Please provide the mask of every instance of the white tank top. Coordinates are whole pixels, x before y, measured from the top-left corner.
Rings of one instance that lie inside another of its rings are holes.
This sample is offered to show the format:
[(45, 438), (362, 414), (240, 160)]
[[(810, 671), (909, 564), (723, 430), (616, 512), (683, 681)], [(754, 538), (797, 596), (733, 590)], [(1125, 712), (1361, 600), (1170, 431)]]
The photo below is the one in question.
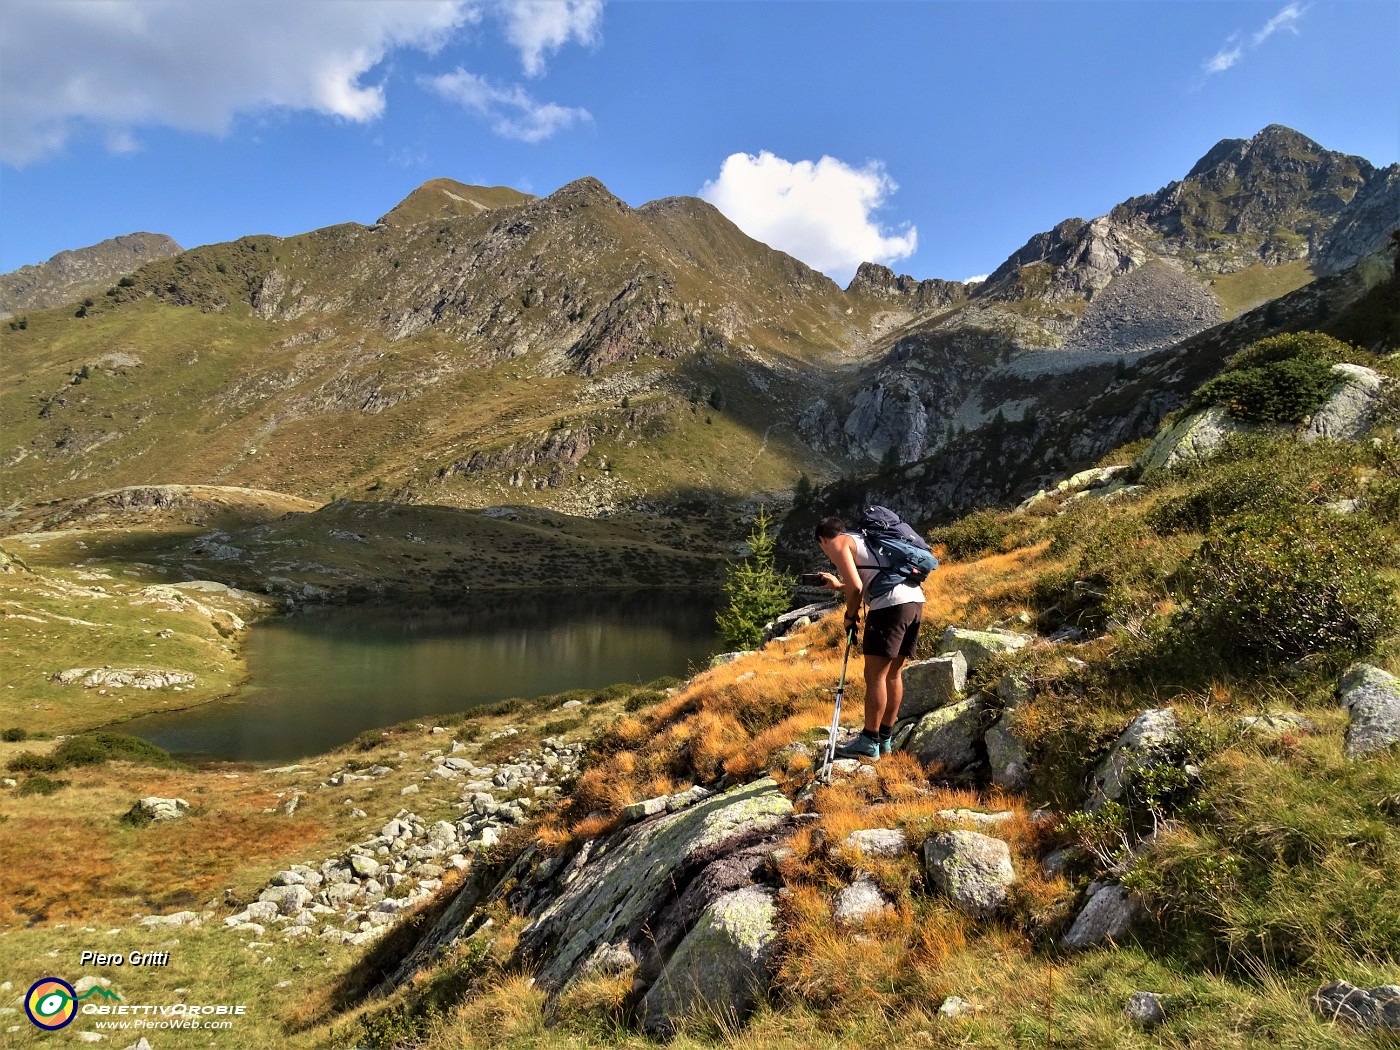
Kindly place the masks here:
[(862, 534), (858, 533), (846, 533), (851, 536), (854, 542), (854, 552), (857, 568), (862, 580), (862, 590), (868, 606), (872, 611), (910, 603), (923, 603), (925, 598), (920, 587), (914, 584), (902, 583), (895, 586), (888, 594), (872, 599), (868, 598), (866, 590), (873, 579), (879, 572), (878, 561), (870, 552)]

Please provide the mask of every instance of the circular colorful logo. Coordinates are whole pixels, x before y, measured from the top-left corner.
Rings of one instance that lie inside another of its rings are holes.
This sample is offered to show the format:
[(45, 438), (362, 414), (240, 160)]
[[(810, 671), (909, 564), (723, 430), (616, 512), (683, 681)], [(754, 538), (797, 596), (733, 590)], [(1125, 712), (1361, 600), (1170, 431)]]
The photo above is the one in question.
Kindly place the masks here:
[(77, 1013), (75, 989), (65, 981), (52, 977), (39, 980), (30, 989), (25, 998), (25, 1010), (30, 1020), (41, 1029), (52, 1031), (64, 1028), (71, 1023)]

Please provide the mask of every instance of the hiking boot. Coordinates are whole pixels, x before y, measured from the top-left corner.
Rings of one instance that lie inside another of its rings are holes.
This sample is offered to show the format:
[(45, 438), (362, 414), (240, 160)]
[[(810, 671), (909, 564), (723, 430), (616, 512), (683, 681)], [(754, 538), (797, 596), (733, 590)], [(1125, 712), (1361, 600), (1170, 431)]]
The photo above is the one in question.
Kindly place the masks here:
[(834, 757), (842, 759), (857, 758), (878, 759), (882, 751), (879, 742), (862, 735), (858, 735), (852, 739), (836, 747)]
[(881, 756), (890, 754), (894, 749), (892, 736), (885, 736), (881, 738), (879, 746)]

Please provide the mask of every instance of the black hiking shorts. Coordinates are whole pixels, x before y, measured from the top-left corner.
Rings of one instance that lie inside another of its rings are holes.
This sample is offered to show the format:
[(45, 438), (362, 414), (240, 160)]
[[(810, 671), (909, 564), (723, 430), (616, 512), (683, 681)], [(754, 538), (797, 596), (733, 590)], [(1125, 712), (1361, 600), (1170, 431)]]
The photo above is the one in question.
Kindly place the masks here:
[(863, 655), (892, 659), (902, 657), (907, 659), (913, 655), (920, 628), (923, 602), (907, 602), (899, 605), (868, 611), (862, 646)]

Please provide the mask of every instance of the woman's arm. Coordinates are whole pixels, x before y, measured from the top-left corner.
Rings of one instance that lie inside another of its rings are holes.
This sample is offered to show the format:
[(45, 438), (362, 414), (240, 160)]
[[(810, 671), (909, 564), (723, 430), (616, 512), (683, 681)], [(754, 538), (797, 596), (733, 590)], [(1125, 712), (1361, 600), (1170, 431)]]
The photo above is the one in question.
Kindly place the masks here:
[(863, 587), (862, 580), (856, 565), (854, 550), (854, 541), (848, 536), (843, 535), (837, 537), (834, 542), (835, 549), (833, 561), (840, 574), (842, 585), (846, 600), (845, 620), (849, 624), (855, 623), (859, 616)]

